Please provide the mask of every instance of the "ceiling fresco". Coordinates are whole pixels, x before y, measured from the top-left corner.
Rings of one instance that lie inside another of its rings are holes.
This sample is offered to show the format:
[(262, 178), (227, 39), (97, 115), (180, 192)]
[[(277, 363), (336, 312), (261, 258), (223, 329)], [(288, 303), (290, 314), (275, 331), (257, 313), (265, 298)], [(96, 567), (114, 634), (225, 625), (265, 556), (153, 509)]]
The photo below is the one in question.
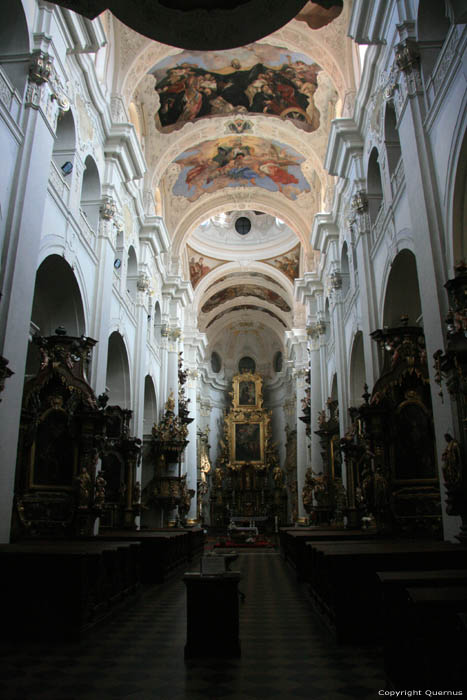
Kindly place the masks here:
[(243, 113), (264, 114), (291, 120), (299, 127), (310, 132), (316, 130), (320, 124), (320, 113), (315, 104), (314, 96), (319, 86), (318, 75), (322, 70), (319, 65), (303, 54), (265, 44), (251, 44), (247, 46), (227, 51), (187, 51), (168, 57), (156, 64), (149, 73), (155, 80), (155, 89), (159, 96), (160, 106), (155, 118), (156, 128), (166, 133), (182, 127), (186, 123), (206, 117)]
[(281, 311), (290, 312), (291, 308), (279, 294), (261, 286), (249, 284), (243, 284), (241, 285), (236, 285), (225, 288), (216, 293), (205, 303), (201, 309), (202, 313), (208, 313), (224, 303), (238, 297), (252, 296), (268, 302), (278, 307)]
[(315, 2), (309, 1), (305, 6), (298, 14), (295, 19), (299, 21), (306, 22), (311, 29), (319, 29), (330, 23), (340, 15), (343, 9), (343, 0), (322, 0), (319, 2)]
[(233, 137), (231, 136), (201, 143), (197, 147), (183, 153), (175, 162), (182, 167), (172, 191), (173, 195), (185, 197), (192, 203), (206, 192), (212, 193), (226, 187), (257, 186), (272, 192), (282, 192), (288, 199), (295, 200), (301, 192), (310, 192), (310, 187), (301, 170), (300, 164), (306, 159), (291, 147), (274, 140), (266, 140), (251, 136)]
[(261, 279), (267, 282), (274, 284), (282, 289), (281, 285), (277, 281), (271, 277), (262, 273), (249, 271), (247, 272), (236, 272), (230, 273), (218, 279), (209, 286), (206, 291), (210, 289), (214, 286), (229, 279), (244, 277), (246, 275), (249, 277)]
[(195, 288), (202, 278), (212, 270), (226, 262), (227, 261), (207, 257), (199, 254), (188, 246), (187, 247), (187, 251), (189, 262), (189, 266), (190, 278), (193, 288)]
[(295, 279), (299, 277), (299, 266), (300, 246), (297, 247), (285, 254), (277, 257), (261, 261), (267, 264), (271, 265), (285, 274), (293, 283)]
[(230, 313), (237, 311), (242, 311), (249, 310), (261, 312), (267, 314), (273, 318), (286, 328), (287, 328), (286, 324), (275, 314), (271, 311), (262, 307), (254, 305), (240, 305), (228, 309), (221, 312), (209, 322), (206, 328), (208, 328), (223, 317)]

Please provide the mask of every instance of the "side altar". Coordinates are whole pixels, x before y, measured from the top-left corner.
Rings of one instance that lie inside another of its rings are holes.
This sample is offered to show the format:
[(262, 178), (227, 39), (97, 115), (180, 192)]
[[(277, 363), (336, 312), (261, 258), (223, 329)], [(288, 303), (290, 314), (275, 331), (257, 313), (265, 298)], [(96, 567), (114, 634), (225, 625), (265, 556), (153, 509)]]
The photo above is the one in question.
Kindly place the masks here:
[(263, 407), (263, 379), (258, 373), (244, 372), (234, 376), (232, 381), (231, 406), (224, 416), (224, 435), (220, 442), (219, 456), (213, 475), (213, 485), (211, 491), (211, 523), (218, 527), (227, 527), (233, 518), (256, 518), (273, 523), (285, 524), (287, 516), (287, 498), (284, 480), (284, 473), (280, 467), (276, 446), (272, 439), (271, 422), (272, 412)]

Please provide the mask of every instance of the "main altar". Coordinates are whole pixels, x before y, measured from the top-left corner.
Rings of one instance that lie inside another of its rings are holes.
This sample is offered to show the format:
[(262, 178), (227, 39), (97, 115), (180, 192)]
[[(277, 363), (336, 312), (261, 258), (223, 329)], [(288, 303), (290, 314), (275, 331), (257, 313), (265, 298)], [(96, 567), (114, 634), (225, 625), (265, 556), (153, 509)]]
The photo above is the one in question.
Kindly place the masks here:
[(285, 524), (287, 515), (287, 499), (283, 472), (280, 468), (276, 446), (272, 439), (271, 420), (272, 416), (271, 411), (263, 408), (263, 379), (258, 373), (244, 372), (234, 376), (232, 381), (231, 406), (224, 416), (224, 434), (220, 442), (219, 456), (213, 475), (213, 482), (211, 492), (211, 522), (214, 526), (223, 527), (240, 518), (256, 519), (274, 524)]

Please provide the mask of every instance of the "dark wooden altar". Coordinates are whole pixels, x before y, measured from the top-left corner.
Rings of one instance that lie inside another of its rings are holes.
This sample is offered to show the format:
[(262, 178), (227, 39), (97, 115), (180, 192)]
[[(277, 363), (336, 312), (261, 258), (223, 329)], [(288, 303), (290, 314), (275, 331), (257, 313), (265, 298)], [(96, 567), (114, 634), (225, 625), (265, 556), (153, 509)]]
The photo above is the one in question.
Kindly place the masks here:
[(371, 336), (385, 351), (385, 370), (371, 392), (365, 391), (363, 405), (352, 410), (353, 426), (340, 443), (346, 456), (351, 504), (359, 520), (370, 518), (380, 532), (391, 532), (399, 534), (435, 537), (441, 537), (441, 513), (439, 484), (436, 462), (432, 407), (423, 329), (417, 326), (408, 326), (408, 319), (403, 317), (399, 327), (374, 331)]

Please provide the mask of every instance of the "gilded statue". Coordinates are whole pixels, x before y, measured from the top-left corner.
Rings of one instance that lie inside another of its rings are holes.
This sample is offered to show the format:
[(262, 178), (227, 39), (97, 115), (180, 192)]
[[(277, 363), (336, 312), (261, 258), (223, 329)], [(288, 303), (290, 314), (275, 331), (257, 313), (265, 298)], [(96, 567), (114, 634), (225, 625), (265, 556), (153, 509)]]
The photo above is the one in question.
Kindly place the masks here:
[(442, 455), (442, 461), (444, 465), (442, 468), (444, 478), (447, 486), (456, 486), (462, 480), (462, 463), (460, 449), (458, 442), (447, 432), (444, 437), (447, 443)]
[(222, 486), (223, 478), (223, 474), (221, 469), (218, 465), (214, 471), (214, 484), (216, 488), (221, 488)]
[(98, 473), (96, 477), (95, 484), (95, 506), (99, 508), (103, 508), (105, 501), (105, 488), (107, 483), (102, 474), (103, 473)]
[(84, 465), (81, 469), (80, 473), (76, 479), (77, 483), (78, 497), (79, 507), (84, 508), (88, 507), (90, 498), (92, 483), (91, 478), (85, 466)]
[(139, 503), (141, 496), (141, 485), (139, 481), (136, 481), (136, 482), (133, 489), (133, 503)]
[(201, 464), (200, 468), (201, 474), (201, 479), (202, 483), (206, 483), (207, 481), (207, 474), (210, 472), (211, 468), (211, 464), (210, 464), (208, 456), (206, 454), (202, 454), (201, 457)]
[(283, 486), (283, 474), (282, 470), (278, 464), (273, 470), (273, 475), (274, 483), (276, 488), (282, 488)]

